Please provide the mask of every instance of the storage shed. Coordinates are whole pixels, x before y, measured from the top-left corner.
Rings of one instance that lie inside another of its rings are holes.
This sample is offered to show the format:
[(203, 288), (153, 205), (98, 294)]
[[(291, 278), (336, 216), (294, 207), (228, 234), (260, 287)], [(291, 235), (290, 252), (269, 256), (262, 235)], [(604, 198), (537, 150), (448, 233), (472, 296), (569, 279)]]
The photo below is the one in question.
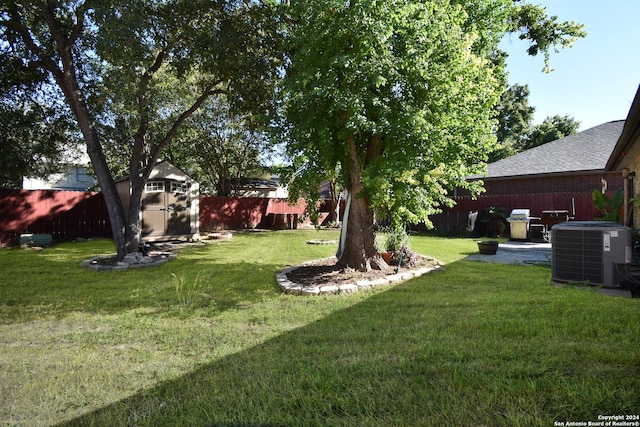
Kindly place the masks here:
[[(175, 239), (199, 240), (199, 183), (194, 181), (189, 175), (167, 161), (162, 161), (155, 166), (151, 172), (143, 193), (141, 211), (142, 237), (144, 241)], [(118, 182), (117, 188), (126, 213), (128, 210), (131, 191), (129, 177)]]

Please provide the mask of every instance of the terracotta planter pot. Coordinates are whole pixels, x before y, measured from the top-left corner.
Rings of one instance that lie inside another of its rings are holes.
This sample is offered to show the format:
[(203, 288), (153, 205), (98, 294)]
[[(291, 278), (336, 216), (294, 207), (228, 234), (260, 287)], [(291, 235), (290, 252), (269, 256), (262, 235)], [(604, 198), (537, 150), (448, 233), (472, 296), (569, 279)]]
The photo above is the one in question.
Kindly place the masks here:
[(493, 255), (495, 255), (497, 251), (498, 247), (498, 242), (496, 241), (478, 241), (477, 243), (480, 254)]

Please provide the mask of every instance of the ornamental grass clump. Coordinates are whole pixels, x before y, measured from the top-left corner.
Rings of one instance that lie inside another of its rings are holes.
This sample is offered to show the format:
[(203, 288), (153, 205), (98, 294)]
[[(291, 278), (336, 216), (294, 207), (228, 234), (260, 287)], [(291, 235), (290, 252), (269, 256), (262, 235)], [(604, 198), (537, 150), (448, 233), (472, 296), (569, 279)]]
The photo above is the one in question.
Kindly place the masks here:
[(386, 251), (392, 253), (391, 264), (407, 267), (416, 267), (419, 257), (409, 246), (409, 238), (406, 230), (402, 227), (389, 227), (387, 231), (384, 247)]
[(404, 228), (396, 227), (389, 227), (386, 231), (386, 235), (384, 247), (387, 252), (395, 253), (408, 244), (408, 236)]

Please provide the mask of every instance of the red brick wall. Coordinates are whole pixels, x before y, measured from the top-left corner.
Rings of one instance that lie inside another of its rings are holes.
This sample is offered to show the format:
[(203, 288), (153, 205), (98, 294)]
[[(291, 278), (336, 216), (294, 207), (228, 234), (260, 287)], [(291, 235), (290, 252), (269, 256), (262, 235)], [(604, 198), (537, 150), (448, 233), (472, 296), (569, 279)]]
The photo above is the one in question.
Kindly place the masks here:
[(485, 180), (486, 195), (513, 194), (546, 193), (581, 193), (586, 192), (591, 193), (597, 189), (602, 189), (603, 184), (601, 180), (605, 180), (607, 184), (607, 191), (615, 192), (618, 189), (622, 189), (623, 185), (623, 179), (620, 172), (604, 173), (587, 175), (549, 176), (548, 177), (504, 179), (497, 180), (493, 179), (489, 179)]

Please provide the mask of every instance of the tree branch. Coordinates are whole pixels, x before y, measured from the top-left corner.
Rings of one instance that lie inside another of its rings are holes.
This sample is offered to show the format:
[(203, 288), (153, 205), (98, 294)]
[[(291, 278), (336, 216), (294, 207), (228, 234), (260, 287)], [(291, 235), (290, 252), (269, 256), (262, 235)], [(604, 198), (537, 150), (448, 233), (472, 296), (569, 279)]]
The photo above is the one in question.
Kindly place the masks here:
[(84, 21), (85, 17), (84, 15), (86, 11), (87, 7), (87, 3), (85, 3), (77, 8), (76, 8), (75, 12), (76, 18), (76, 22), (68, 39), (69, 47), (73, 46), (78, 38), (81, 34), (84, 28)]
[(22, 19), (17, 9), (13, 8), (10, 12), (11, 19), (3, 23), (6, 27), (16, 31), (29, 51), (39, 59), (38, 61), (29, 61), (29, 67), (31, 68), (36, 65), (52, 73), (56, 77), (61, 77), (62, 72), (53, 59), (48, 55), (44, 51), (36, 42), (28, 28), (21, 24)]
[[(205, 100), (211, 96), (218, 94), (226, 93), (226, 89), (222, 88), (215, 88), (223, 82), (222, 80), (218, 80), (207, 85), (201, 94), (190, 107), (181, 114), (174, 123), (163, 139), (158, 145), (153, 152), (150, 159), (151, 164), (155, 164), (161, 152), (171, 141), (175, 136), (179, 128), (185, 120), (189, 117), (203, 104)], [(150, 174), (150, 169), (146, 172)]]

